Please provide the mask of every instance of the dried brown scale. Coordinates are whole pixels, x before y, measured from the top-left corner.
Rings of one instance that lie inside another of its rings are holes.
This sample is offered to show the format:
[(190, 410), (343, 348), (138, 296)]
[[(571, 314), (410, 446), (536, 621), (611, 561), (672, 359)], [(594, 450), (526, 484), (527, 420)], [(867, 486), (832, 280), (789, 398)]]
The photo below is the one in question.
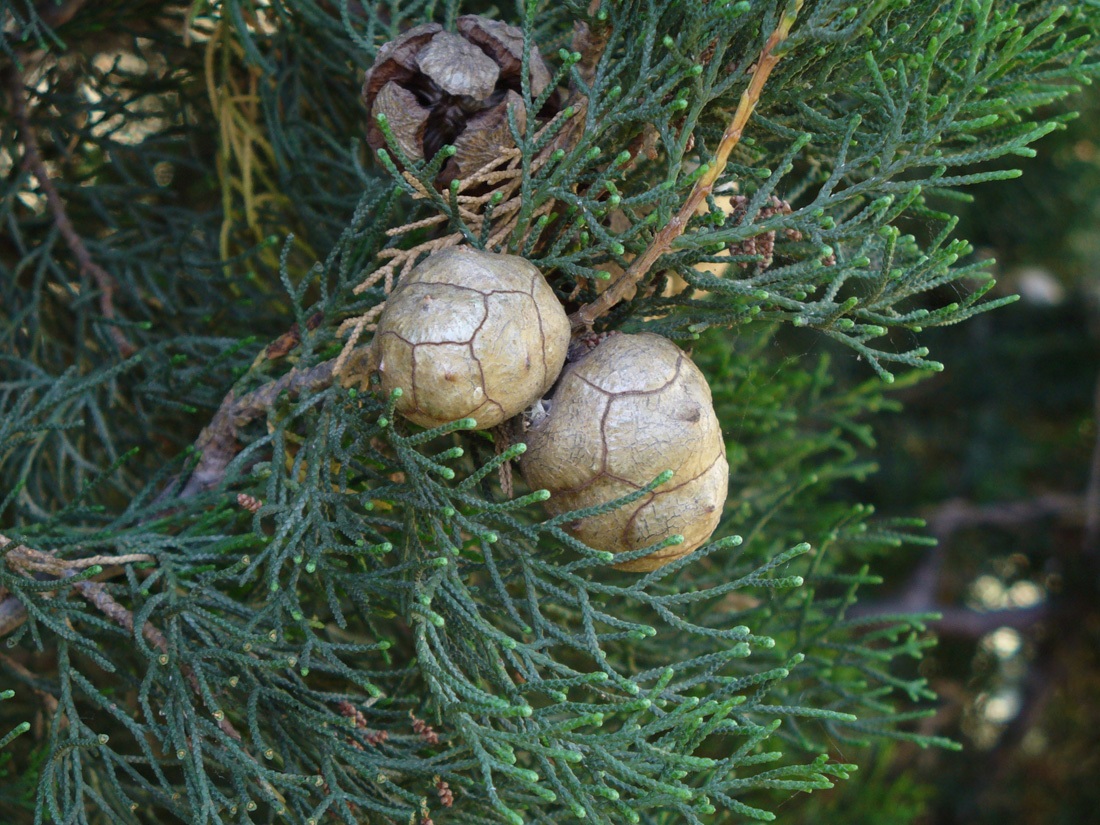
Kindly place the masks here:
[(445, 807), (452, 807), (454, 802), (454, 794), (447, 782), (437, 776), (434, 777), (436, 789), (440, 799), (441, 804)]
[(526, 435), (527, 450), (519, 464), (529, 487), (548, 489), (552, 495), (546, 506), (555, 514), (598, 505), (643, 488), (665, 470), (674, 470), (674, 479), (636, 502), (571, 524), (568, 531), (593, 548), (619, 553), (637, 550), (681, 533), (685, 542), (618, 566), (626, 571), (650, 571), (694, 550), (707, 540), (718, 524), (727, 492), (728, 468), (720, 427), (711, 403), (710, 391), (701, 372), (675, 344), (657, 335), (643, 334), (610, 336), (565, 369), (550, 403), (549, 413), (532, 424)]
[(479, 429), (489, 429), (523, 411), (552, 385), (564, 362), (569, 340), (568, 317), (538, 269), (520, 257), (452, 247), (433, 254), (400, 280), (379, 318), (369, 363), (380, 372), (383, 392), (399, 388), (404, 392), (396, 407), (401, 414), (424, 427), (436, 426), (467, 417), (477, 419)]
[[(518, 196), (524, 176), (519, 149), (503, 149), (482, 167), (460, 182), (457, 198), (462, 219), (477, 233), (485, 230), (484, 222), (491, 219), (480, 213), (496, 192), (504, 198), (492, 212), (490, 234), (485, 246), (490, 249), (501, 247), (516, 228), (523, 199)], [(424, 256), (462, 243), (465, 237), (460, 233), (450, 233), (410, 247), (392, 247), (381, 251), (377, 257), (386, 261), (353, 289), (357, 295), (382, 282), (386, 296), (392, 292), (394, 276), (406, 274)], [(572, 101), (573, 116), (562, 125), (563, 112), (559, 113), (542, 125), (534, 139), (541, 141), (549, 130), (561, 127), (531, 162), (529, 171), (533, 173), (542, 168), (557, 149), (570, 145), (576, 129), (585, 122), (586, 101), (582, 98)], [(344, 374), (359, 357), (356, 348), (362, 334), (377, 328), (373, 321), (384, 307), (380, 303), (361, 315), (344, 320), (338, 329), (338, 334), (346, 336), (344, 348), (337, 360), (335, 374)], [(438, 215), (387, 230), (389, 237), (398, 237), (448, 220), (445, 215)], [(549, 200), (529, 215), (527, 229), (519, 239), (522, 244), (527, 241), (527, 234), (540, 217), (553, 211), (556, 201)], [(432, 196), (413, 175), (405, 171), (405, 178), (416, 192), (415, 200), (430, 200)]]
[(237, 497), (237, 502), (240, 507), (252, 513), (258, 512), (263, 505), (263, 501), (255, 497), (245, 493), (240, 493)]
[(410, 715), (414, 732), (428, 745), (434, 746), (439, 743), (439, 736), (432, 726), (422, 719), (415, 716), (410, 710)]

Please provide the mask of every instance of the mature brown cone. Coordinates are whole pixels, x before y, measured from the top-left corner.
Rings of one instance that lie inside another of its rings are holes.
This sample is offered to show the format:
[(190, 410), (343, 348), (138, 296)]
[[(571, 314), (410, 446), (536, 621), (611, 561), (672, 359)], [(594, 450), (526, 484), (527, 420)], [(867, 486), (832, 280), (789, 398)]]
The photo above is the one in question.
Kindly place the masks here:
[[(385, 137), (375, 118), (384, 113), (402, 151), (415, 160), (432, 158), (443, 145), (453, 144), (457, 151), (440, 172), (438, 183), (443, 185), (474, 172), (515, 144), (508, 125), (507, 109), (512, 108), (519, 128), (526, 128), (526, 113), (520, 93), (522, 76), (523, 36), (521, 29), (476, 15), (464, 15), (457, 20), (457, 33), (445, 31), (438, 23), (428, 23), (413, 28), (381, 48), (364, 81), (362, 96), (369, 112), (366, 140), (374, 150), (385, 146)], [(537, 52), (532, 51), (529, 60), (529, 82), (532, 96), (539, 96), (551, 81), (551, 74)]]
[(432, 254), (401, 279), (379, 319), (370, 354), (386, 394), (399, 387), (403, 392), (396, 408), (404, 417), (429, 428), (467, 417), (475, 418), (478, 430), (491, 428), (526, 409), (549, 389), (561, 371), (569, 341), (569, 322), (562, 306), (536, 266), (519, 256), (491, 253), (463, 247), (452, 247)]
[(596, 506), (639, 490), (665, 470), (673, 470), (674, 478), (636, 502), (568, 525), (569, 532), (591, 547), (616, 553), (638, 550), (676, 534), (683, 534), (684, 542), (616, 567), (626, 571), (649, 572), (701, 547), (717, 527), (726, 498), (729, 470), (721, 431), (704, 375), (672, 341), (646, 333), (613, 335), (564, 370), (545, 417), (533, 422), (525, 438), (527, 450), (521, 459), (521, 470), (529, 487), (549, 489), (548, 509), (554, 514)]

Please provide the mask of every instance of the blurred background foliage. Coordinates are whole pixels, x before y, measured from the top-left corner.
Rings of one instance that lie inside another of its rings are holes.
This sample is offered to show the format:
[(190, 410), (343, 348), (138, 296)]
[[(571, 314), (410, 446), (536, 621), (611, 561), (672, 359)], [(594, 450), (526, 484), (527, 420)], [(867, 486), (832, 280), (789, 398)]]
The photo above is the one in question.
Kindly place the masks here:
[[(923, 515), (940, 548), (911, 548), (875, 567), (885, 577), (891, 605), (944, 611), (939, 643), (919, 667), (940, 697), (940, 712), (925, 724), (924, 732), (950, 736), (965, 746), (960, 753), (894, 744), (857, 757), (840, 747), (838, 757), (861, 764), (860, 774), (826, 794), (794, 799), (777, 813), (789, 823), (956, 825), (1069, 825), (1096, 821), (1100, 795), (1100, 466), (1100, 274), (1100, 93), (1094, 89), (1074, 102), (1081, 116), (1037, 145), (1038, 157), (1022, 164), (1023, 178), (974, 187), (972, 203), (945, 205), (961, 217), (958, 235), (973, 242), (975, 256), (995, 258), (999, 294), (1019, 293), (1019, 302), (959, 326), (924, 333), (947, 370), (895, 393), (905, 411), (876, 420), (878, 472), (852, 491), (887, 516)], [(857, 365), (849, 364), (853, 381), (862, 377)]]

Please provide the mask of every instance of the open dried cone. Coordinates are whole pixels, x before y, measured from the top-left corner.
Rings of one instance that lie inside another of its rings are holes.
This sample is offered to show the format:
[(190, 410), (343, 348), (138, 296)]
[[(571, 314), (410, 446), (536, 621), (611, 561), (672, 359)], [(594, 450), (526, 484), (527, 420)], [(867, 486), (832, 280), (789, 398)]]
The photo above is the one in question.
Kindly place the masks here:
[[(521, 96), (523, 47), (523, 31), (502, 22), (475, 15), (465, 15), (457, 19), (457, 32), (446, 31), (436, 22), (414, 27), (381, 48), (364, 81), (362, 96), (369, 113), (366, 139), (373, 149), (385, 147), (385, 138), (376, 117), (385, 114), (398, 145), (407, 156), (416, 160), (430, 159), (445, 145), (455, 145), (456, 153), (444, 166), (437, 181), (440, 186), (473, 173), (515, 145), (507, 119), (510, 107), (519, 129), (526, 129), (526, 110)], [(532, 51), (528, 60), (531, 96), (538, 97), (551, 82), (551, 74), (537, 52)], [(551, 116), (557, 111), (552, 104), (544, 115)]]
[(565, 369), (552, 398), (548, 414), (533, 423), (526, 435), (527, 450), (521, 460), (521, 471), (530, 487), (550, 490), (547, 506), (555, 514), (595, 506), (640, 490), (666, 469), (674, 471), (674, 478), (636, 502), (600, 515), (581, 519), (567, 526), (570, 533), (591, 547), (616, 553), (638, 550), (680, 533), (685, 541), (616, 567), (628, 571), (649, 572), (689, 553), (703, 544), (717, 527), (726, 497), (729, 471), (722, 436), (706, 380), (690, 358), (672, 342), (654, 334), (612, 335)]

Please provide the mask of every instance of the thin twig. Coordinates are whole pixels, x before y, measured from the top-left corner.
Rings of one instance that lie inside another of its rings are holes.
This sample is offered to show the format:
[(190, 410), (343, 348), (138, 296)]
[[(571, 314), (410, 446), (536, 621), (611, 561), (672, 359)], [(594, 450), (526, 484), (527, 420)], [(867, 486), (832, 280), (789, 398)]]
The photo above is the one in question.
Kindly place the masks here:
[(79, 274), (91, 276), (99, 290), (99, 303), (100, 313), (108, 322), (109, 335), (124, 358), (132, 355), (138, 350), (115, 323), (116, 313), (113, 301), (116, 285), (112, 276), (93, 260), (81, 237), (76, 231), (66, 212), (65, 206), (46, 168), (27, 108), (25, 76), (13, 65), (10, 80), (10, 94), (13, 119), (18, 126), (24, 149), (23, 165), (37, 179), (40, 189), (45, 197), (57, 229), (77, 262)]
[[(145, 554), (130, 554), (122, 556), (101, 555), (82, 559), (66, 560), (49, 553), (19, 545), (5, 552), (4, 558), (10, 567), (25, 574), (45, 572), (57, 577), (59, 588), (65, 580), (78, 574), (79, 570), (101, 563), (120, 567), (125, 564), (155, 560), (152, 556)], [(72, 588), (104, 615), (133, 635), (135, 629), (133, 612), (113, 598), (103, 583), (92, 580), (73, 581)], [(0, 636), (21, 625), (26, 618), (26, 610), (16, 596), (9, 596), (0, 601)], [(142, 635), (157, 652), (168, 655), (169, 651), (168, 639), (156, 626), (146, 620), (141, 629)], [(239, 742), (242, 736), (224, 716), (218, 723), (219, 729)], [(194, 692), (201, 697), (202, 693), (198, 680), (191, 668), (183, 666), (182, 670)], [(0, 535), (0, 550), (13, 543), (5, 536)], [(11, 609), (9, 603), (15, 603)]]
[(632, 261), (628, 269), (596, 299), (577, 310), (570, 318), (574, 332), (592, 329), (594, 322), (623, 300), (628, 299), (635, 293), (636, 286), (658, 259), (670, 249), (712, 190), (725, 169), (731, 152), (739, 143), (745, 128), (759, 101), (768, 77), (782, 56), (775, 51), (786, 40), (802, 6), (802, 0), (795, 0), (782, 17), (763, 48), (753, 68), (749, 84), (741, 97), (737, 108), (721, 139), (714, 158), (697, 180), (683, 205), (677, 213), (655, 236), (645, 251)]
[[(101, 554), (91, 557), (67, 559), (20, 545), (5, 551), (4, 558), (9, 566), (27, 573), (34, 572), (51, 574), (59, 578), (71, 577), (80, 570), (97, 565), (105, 569), (94, 578), (99, 581), (120, 575), (127, 564), (154, 562), (155, 558), (148, 554), (109, 555)], [(22, 602), (4, 588), (0, 588), (0, 638), (20, 627), (27, 620), (27, 611)], [(5, 550), (13, 541), (0, 533), (0, 550)]]
[[(61, 570), (80, 570), (95, 566), (105, 567), (148, 562), (155, 562), (154, 558), (147, 554), (131, 554), (124, 556), (99, 555), (94, 557), (75, 559), (64, 559), (31, 551), (43, 557), (41, 559), (29, 558), (21, 561), (20, 566), (24, 569), (59, 574)], [(13, 551), (8, 554), (9, 558), (16, 555), (17, 551)]]

